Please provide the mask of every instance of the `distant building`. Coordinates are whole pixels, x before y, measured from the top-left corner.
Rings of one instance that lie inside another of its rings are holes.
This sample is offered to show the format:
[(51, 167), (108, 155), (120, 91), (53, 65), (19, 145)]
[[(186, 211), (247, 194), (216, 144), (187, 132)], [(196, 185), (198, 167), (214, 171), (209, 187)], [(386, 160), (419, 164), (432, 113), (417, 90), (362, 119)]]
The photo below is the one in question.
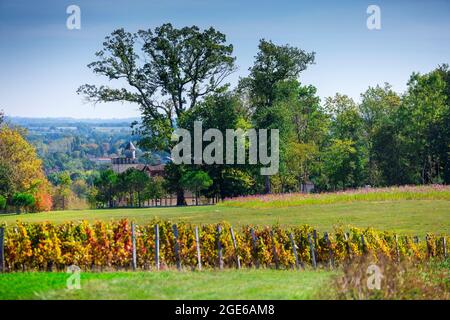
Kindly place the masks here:
[[(113, 171), (118, 174), (122, 173), (131, 168), (133, 168), (145, 172), (150, 177), (160, 176), (164, 176), (164, 172), (165, 164), (151, 165), (139, 163), (136, 157), (136, 148), (130, 140), (123, 151), (123, 156), (119, 157), (113, 157), (110, 162), (112, 167)], [(170, 206), (176, 204), (176, 194), (170, 194), (165, 197), (161, 199), (148, 200), (147, 206)], [(184, 192), (187, 205), (195, 205), (195, 197), (190, 191), (186, 190)], [(127, 204), (127, 199), (118, 202), (119, 207)], [(211, 201), (207, 198), (208, 203)]]
[(110, 165), (111, 163), (111, 158), (105, 157), (102, 157), (98, 158), (92, 158), (91, 161), (93, 161), (95, 164), (100, 165)]
[(111, 161), (113, 171), (117, 173), (121, 173), (131, 168), (137, 168), (138, 162), (135, 155), (136, 149), (132, 142), (130, 140), (126, 146), (124, 150), (124, 156), (120, 157), (112, 158)]
[(111, 158), (112, 170), (117, 173), (122, 173), (126, 171), (131, 168), (132, 168), (146, 172), (150, 177), (157, 176), (161, 176), (164, 174), (164, 170), (165, 164), (154, 165), (150, 165), (138, 163), (136, 156), (136, 148), (130, 140), (126, 146), (124, 150), (124, 156), (120, 157)]

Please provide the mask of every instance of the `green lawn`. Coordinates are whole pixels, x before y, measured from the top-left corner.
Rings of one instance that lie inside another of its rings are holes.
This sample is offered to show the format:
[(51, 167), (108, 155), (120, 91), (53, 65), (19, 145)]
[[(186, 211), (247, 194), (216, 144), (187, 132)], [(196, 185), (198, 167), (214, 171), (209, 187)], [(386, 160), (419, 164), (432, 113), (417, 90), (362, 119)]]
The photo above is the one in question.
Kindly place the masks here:
[(147, 272), (81, 273), (81, 290), (68, 290), (65, 285), (69, 275), (64, 273), (20, 273), (0, 274), (0, 299), (146, 299), (308, 299), (316, 298), (324, 292), (330, 291), (335, 273), (323, 271), (291, 271), (269, 270), (242, 270), (238, 272), (231, 270), (222, 271), (183, 272), (173, 271)]
[[(182, 271), (81, 273), (81, 290), (66, 290), (68, 274), (43, 272), (0, 274), (0, 299), (303, 299), (328, 298), (323, 294), (332, 292), (333, 284), (333, 276), (337, 273), (322, 271), (242, 270), (238, 272), (234, 270), (216, 271), (209, 270), (201, 272)], [(352, 225), (360, 227), (373, 227), (377, 229), (421, 236), (428, 232), (450, 234), (450, 200), (397, 200), (395, 201), (362, 201), (328, 204), (312, 204), (279, 208), (242, 208), (219, 206), (157, 208), (71, 211), (16, 215), (0, 215), (0, 223), (14, 224), (16, 220), (32, 222), (52, 221), (57, 223), (84, 220), (118, 220), (124, 218), (140, 223), (144, 223), (157, 217), (174, 221), (184, 221), (200, 224), (228, 221), (236, 226), (244, 224), (266, 225), (277, 223), (284, 225), (310, 224), (322, 231), (330, 231), (334, 225)]]
[(228, 221), (234, 225), (250, 224), (261, 225), (278, 224), (287, 225), (310, 224), (322, 231), (330, 231), (334, 225), (353, 225), (359, 227), (373, 227), (377, 229), (397, 232), (403, 234), (423, 235), (429, 232), (450, 234), (450, 201), (442, 200), (398, 200), (396, 201), (361, 201), (345, 203), (304, 205), (295, 207), (260, 209), (217, 206), (155, 208), (70, 211), (15, 215), (0, 215), (0, 222), (13, 223), (17, 220), (32, 222), (52, 221), (58, 223), (71, 220), (76, 221), (84, 219), (90, 221), (128, 218), (138, 223), (143, 223), (157, 217), (174, 221), (185, 221), (200, 224)]

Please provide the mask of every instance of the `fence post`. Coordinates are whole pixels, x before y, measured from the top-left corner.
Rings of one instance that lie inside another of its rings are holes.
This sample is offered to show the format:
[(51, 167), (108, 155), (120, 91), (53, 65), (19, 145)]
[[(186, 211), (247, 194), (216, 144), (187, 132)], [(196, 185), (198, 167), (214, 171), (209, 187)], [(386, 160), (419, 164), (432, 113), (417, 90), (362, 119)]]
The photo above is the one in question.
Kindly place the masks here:
[(398, 242), (398, 238), (397, 234), (393, 237), (395, 238), (396, 252), (397, 257), (397, 261), (400, 262), (400, 254)]
[(276, 269), (279, 269), (279, 262), (278, 257), (274, 240), (274, 234), (272, 229), (270, 232), (272, 243), (272, 249), (275, 262), (275, 265)]
[(344, 232), (344, 237), (346, 248), (347, 254), (350, 259), (351, 257), (351, 250), (349, 242), (349, 234), (346, 232)]
[(365, 235), (361, 234), (361, 239), (362, 249), (362, 253), (365, 254), (366, 252), (366, 248), (364, 236)]
[(136, 237), (135, 228), (135, 224), (133, 221), (131, 226), (132, 236), (132, 269), (135, 270), (136, 270), (137, 266), (136, 251)]
[(230, 227), (230, 231), (233, 243), (233, 245), (235, 253), (236, 261), (237, 265), (237, 269), (240, 269), (241, 267), (240, 262), (240, 258), (238, 253), (236, 240), (234, 232), (232, 227)]
[(431, 251), (430, 238), (428, 234), (426, 236), (426, 240), (427, 254), (430, 259), (432, 253)]
[(159, 227), (157, 223), (154, 228), (155, 228), (155, 261), (156, 269), (159, 270), (160, 270), (159, 250), (160, 249), (159, 242)]
[(316, 259), (318, 255), (317, 249), (318, 245), (317, 239), (318, 241), (317, 236), (317, 230), (313, 230), (313, 238), (314, 252)]
[(222, 250), (222, 246), (220, 238), (222, 229), (220, 225), (218, 225), (217, 228), (217, 233), (218, 249), (219, 267), (219, 269), (223, 269), (223, 261)]
[(4, 227), (0, 227), (0, 272), (5, 272), (5, 265), (4, 248)]
[(331, 242), (329, 238), (329, 236), (327, 232), (325, 232), (324, 235), (324, 239), (326, 243), (329, 250), (329, 265), (331, 269), (334, 269), (334, 260), (333, 251), (331, 246)]
[(444, 258), (447, 258), (447, 249), (446, 242), (446, 238), (445, 235), (442, 239), (443, 245), (443, 250)]
[(299, 260), (297, 252), (297, 247), (292, 233), (291, 231), (290, 235), (289, 235), (295, 258), (296, 269), (298, 270), (299, 268)]
[(312, 234), (308, 233), (308, 240), (310, 248), (310, 252), (312, 261), (313, 268), (316, 269), (317, 265), (316, 263), (315, 250), (313, 243), (311, 239), (311, 235)]
[(257, 239), (253, 228), (252, 227), (250, 231), (251, 233), (253, 245), (253, 249), (255, 258), (255, 265), (258, 270), (259, 268), (259, 260), (257, 254), (258, 254), (257, 245)]
[(175, 241), (175, 247), (174, 245), (176, 261), (177, 269), (180, 270), (181, 270), (181, 260), (180, 255), (179, 240), (179, 236), (177, 226), (176, 224), (173, 224), (173, 229)]
[(195, 228), (195, 229), (196, 247), (197, 251), (198, 269), (200, 270), (202, 269), (201, 258), (200, 247), (199, 234), (199, 230), (197, 225)]

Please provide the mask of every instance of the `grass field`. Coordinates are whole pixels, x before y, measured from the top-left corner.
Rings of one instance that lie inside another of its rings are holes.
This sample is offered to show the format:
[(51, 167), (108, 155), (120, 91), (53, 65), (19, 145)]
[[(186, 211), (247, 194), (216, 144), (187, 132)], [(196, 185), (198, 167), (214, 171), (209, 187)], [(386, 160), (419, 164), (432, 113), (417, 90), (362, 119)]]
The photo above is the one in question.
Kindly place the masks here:
[(257, 225), (269, 225), (277, 223), (284, 225), (290, 225), (309, 224), (322, 231), (329, 231), (336, 225), (351, 225), (359, 227), (371, 227), (381, 230), (393, 231), (403, 234), (411, 234), (423, 235), (428, 232), (450, 234), (450, 201), (442, 200), (398, 200), (394, 201), (359, 201), (330, 204), (316, 204), (276, 208), (265, 208), (259, 209), (222, 206), (178, 207), (163, 208), (125, 209), (110, 209), (55, 212), (17, 215), (16, 214), (0, 215), (0, 223), (5, 222), (12, 225), (18, 220), (29, 222), (37, 222), (50, 221), (58, 223), (69, 221), (89, 220), (87, 221), (103, 220), (107, 221), (127, 218), (138, 223), (144, 223), (156, 217), (173, 221), (184, 221), (199, 224), (227, 221), (234, 225), (252, 224)]
[(443, 200), (450, 201), (450, 186), (438, 185), (426, 185), (422, 186), (408, 186), (377, 188), (369, 188), (351, 189), (344, 191), (315, 194), (294, 193), (255, 195), (233, 198), (226, 201), (219, 205), (226, 206), (246, 208), (270, 208), (293, 207), (323, 204), (330, 204), (347, 203), (363, 201), (388, 201), (411, 200)]
[(67, 290), (66, 282), (69, 275), (64, 273), (20, 273), (0, 274), (0, 299), (146, 299), (288, 299), (313, 299), (330, 290), (335, 273), (323, 271), (305, 271), (301, 272), (273, 270), (242, 270), (238, 272), (231, 270), (223, 271), (181, 272), (176, 271), (146, 272), (81, 273), (81, 290)]
[[(141, 224), (159, 218), (175, 222), (182, 221), (198, 224), (214, 223), (227, 221), (236, 226), (249, 224), (258, 225), (269, 225), (278, 223), (284, 226), (309, 224), (321, 231), (331, 231), (335, 225), (350, 225), (363, 228), (367, 227), (409, 235), (417, 235), (422, 236), (429, 232), (437, 234), (450, 234), (450, 201), (438, 193), (437, 197), (433, 191), (427, 194), (399, 193), (354, 196), (346, 193), (338, 195), (313, 196), (305, 200), (297, 196), (288, 199), (278, 198), (269, 200), (253, 198), (236, 200), (213, 206), (128, 209), (112, 209), (54, 212), (16, 215), (12, 214), (0, 215), (0, 223), (14, 224), (18, 220), (26, 222), (38, 222), (49, 221), (57, 223), (85, 220), (90, 221), (101, 220), (108, 221), (126, 218)], [(333, 277), (340, 272), (318, 271), (242, 270), (238, 272), (234, 270), (214, 271), (210, 270), (199, 272), (186, 271), (81, 273), (81, 290), (66, 290), (68, 274), (42, 272), (0, 274), (0, 299), (303, 299), (328, 298), (327, 294), (332, 294)]]

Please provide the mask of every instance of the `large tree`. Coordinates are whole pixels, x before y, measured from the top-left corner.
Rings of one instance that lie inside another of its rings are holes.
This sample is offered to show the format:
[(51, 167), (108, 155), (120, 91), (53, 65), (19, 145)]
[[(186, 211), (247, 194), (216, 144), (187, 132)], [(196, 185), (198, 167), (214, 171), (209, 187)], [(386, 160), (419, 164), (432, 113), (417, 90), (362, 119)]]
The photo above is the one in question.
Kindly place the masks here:
[(367, 150), (368, 172), (367, 178), (370, 185), (377, 186), (395, 183), (402, 174), (401, 163), (399, 153), (401, 149), (397, 136), (399, 128), (396, 124), (395, 116), (401, 103), (401, 99), (399, 95), (393, 91), (391, 86), (387, 83), (383, 86), (369, 87), (361, 96), (362, 100), (359, 108), (363, 124), (364, 132), (363, 139), (366, 145)]
[[(308, 65), (314, 63), (314, 52), (309, 53), (301, 49), (287, 45), (277, 45), (272, 42), (262, 39), (259, 44), (259, 50), (256, 56), (253, 66), (249, 69), (250, 73), (248, 77), (241, 80), (240, 85), (240, 89), (248, 93), (249, 106), (256, 126), (265, 129), (274, 128), (274, 124), (279, 129), (278, 124), (280, 110), (274, 107), (277, 96), (277, 87), (279, 83), (284, 81), (295, 80), (299, 77), (300, 73), (306, 69)], [(265, 192), (270, 193), (270, 181), (268, 176), (266, 176), (265, 183)]]
[[(220, 160), (208, 165), (197, 165), (183, 166), (186, 171), (204, 170), (212, 179), (214, 183), (206, 190), (202, 193), (213, 199), (218, 196), (222, 199), (239, 195), (247, 194), (251, 191), (255, 191), (252, 173), (259, 171), (257, 167), (249, 164), (249, 141), (245, 143), (246, 153), (245, 164), (237, 164), (237, 144), (233, 146), (234, 158), (235, 164), (224, 163), (223, 159), (229, 150), (226, 141), (226, 130), (231, 129), (235, 130), (239, 129), (246, 130), (251, 128), (251, 124), (245, 111), (242, 106), (241, 102), (236, 94), (230, 92), (215, 94), (209, 96), (203, 101), (184, 115), (180, 121), (180, 125), (190, 131), (192, 137), (194, 134), (194, 121), (201, 121), (204, 130), (211, 128), (219, 130), (223, 136), (223, 140), (215, 136), (210, 137), (208, 141), (203, 141), (202, 145), (202, 149), (207, 154)], [(169, 175), (167, 179), (171, 186), (176, 185), (185, 174), (181, 175)], [(213, 151), (210, 146), (217, 146)], [(195, 150), (192, 142), (192, 150)]]
[(443, 183), (446, 176), (448, 180), (450, 143), (449, 134), (449, 120), (450, 108), (449, 99), (447, 95), (449, 91), (448, 86), (448, 68), (443, 66), (427, 74), (423, 74), (414, 73), (411, 77), (408, 83), (408, 89), (403, 99), (402, 104), (396, 116), (401, 122), (401, 126), (400, 137), (405, 145), (408, 156), (410, 181), (413, 183)]
[[(204, 96), (221, 90), (225, 78), (235, 70), (232, 45), (226, 43), (226, 36), (213, 28), (202, 30), (195, 26), (178, 29), (169, 24), (165, 24), (152, 30), (141, 30), (136, 33), (127, 32), (123, 29), (116, 30), (105, 39), (102, 50), (96, 53), (97, 60), (88, 65), (93, 72), (117, 83), (118, 87), (83, 85), (77, 90), (92, 102), (128, 102), (138, 104), (142, 115), (142, 122), (137, 129), (143, 136), (140, 146), (150, 149), (170, 150), (170, 136), (176, 125), (176, 119), (181, 117), (186, 110), (194, 107)], [(177, 204), (184, 204), (183, 190), (180, 186), (177, 191)]]
[(0, 128), (0, 194), (7, 198), (10, 204), (15, 193), (25, 192), (33, 195), (37, 200), (33, 209), (37, 211), (49, 210), (51, 207), (51, 200), (49, 205), (44, 205), (41, 200), (49, 196), (50, 187), (42, 169), (42, 161), (38, 158), (35, 148), (26, 141), (24, 137), (24, 130), (17, 128), (11, 128), (3, 124)]

